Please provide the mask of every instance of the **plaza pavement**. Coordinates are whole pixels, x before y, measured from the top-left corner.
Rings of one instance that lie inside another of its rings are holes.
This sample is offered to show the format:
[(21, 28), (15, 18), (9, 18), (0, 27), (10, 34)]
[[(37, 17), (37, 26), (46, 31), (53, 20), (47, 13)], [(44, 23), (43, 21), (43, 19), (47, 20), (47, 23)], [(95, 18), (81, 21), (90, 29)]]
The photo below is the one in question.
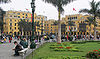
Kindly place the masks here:
[[(13, 42), (17, 40), (13, 40), (12, 43), (9, 43), (0, 44), (0, 59), (23, 59), (22, 56), (13, 56), (14, 52), (12, 49), (13, 49), (15, 45), (14, 46)], [(25, 57), (26, 56), (29, 55), (32, 51), (30, 48), (26, 53)], [(19, 42), (19, 41), (18, 40), (18, 42)]]

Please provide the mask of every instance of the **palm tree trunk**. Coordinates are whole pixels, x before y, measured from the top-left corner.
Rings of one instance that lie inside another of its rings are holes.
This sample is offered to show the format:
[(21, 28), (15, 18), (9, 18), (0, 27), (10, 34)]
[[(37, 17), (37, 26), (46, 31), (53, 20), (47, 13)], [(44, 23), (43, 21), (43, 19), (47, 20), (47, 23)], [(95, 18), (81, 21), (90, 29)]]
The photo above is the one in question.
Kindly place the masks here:
[(58, 19), (59, 19), (58, 22), (58, 43), (61, 43), (61, 28), (60, 17), (60, 11), (57, 13), (59, 13), (58, 16), (59, 14)]
[(96, 26), (94, 24), (94, 40), (96, 40)]
[(96, 40), (96, 16), (94, 16), (94, 40)]
[(90, 24), (90, 28), (89, 33), (90, 31), (89, 39), (90, 41), (91, 31), (91, 26)]

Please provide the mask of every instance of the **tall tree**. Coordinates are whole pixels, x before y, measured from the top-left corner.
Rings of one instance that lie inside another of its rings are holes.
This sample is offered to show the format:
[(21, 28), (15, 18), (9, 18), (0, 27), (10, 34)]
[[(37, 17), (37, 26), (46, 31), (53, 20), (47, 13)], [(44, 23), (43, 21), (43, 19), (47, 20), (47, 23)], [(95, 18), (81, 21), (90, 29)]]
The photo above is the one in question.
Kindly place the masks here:
[(3, 26), (5, 23), (3, 21), (3, 17), (5, 13), (6, 12), (2, 10), (4, 9), (0, 8), (0, 36), (2, 34), (3, 30)]
[(61, 22), (60, 18), (61, 20), (61, 15), (64, 11), (63, 5), (64, 6), (70, 3), (71, 2), (76, 1), (74, 0), (42, 0), (48, 3), (50, 3), (57, 8), (58, 12), (58, 39), (57, 37), (58, 41), (57, 39), (58, 43), (61, 43), (61, 25), (60, 20)]
[(32, 30), (32, 27), (31, 22), (26, 22), (25, 20), (21, 20), (19, 23), (18, 21), (19, 29), (22, 33), (23, 36), (24, 32), (27, 32)]
[(97, 2), (93, 0), (94, 1), (90, 2), (91, 9), (83, 9), (78, 12), (85, 13), (87, 13), (92, 16), (93, 16), (93, 18), (94, 24), (93, 22), (94, 26), (94, 38), (96, 41), (96, 17), (100, 17), (100, 1), (98, 2)]
[(54, 21), (53, 25), (58, 25), (58, 21)]
[[(91, 36), (91, 24), (95, 23), (93, 21), (93, 17), (88, 17), (86, 18), (89, 19), (84, 22), (88, 22), (89, 28), (90, 26), (89, 33)], [(89, 38), (90, 40), (90, 37)]]

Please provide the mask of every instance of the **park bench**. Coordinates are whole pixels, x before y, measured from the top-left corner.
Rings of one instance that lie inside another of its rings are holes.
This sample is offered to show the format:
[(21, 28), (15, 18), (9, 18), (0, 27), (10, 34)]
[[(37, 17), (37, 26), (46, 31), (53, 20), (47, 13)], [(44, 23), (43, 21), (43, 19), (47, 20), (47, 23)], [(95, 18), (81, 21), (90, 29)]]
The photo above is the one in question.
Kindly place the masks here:
[(29, 48), (26, 48), (20, 51), (18, 51), (21, 56), (24, 56)]

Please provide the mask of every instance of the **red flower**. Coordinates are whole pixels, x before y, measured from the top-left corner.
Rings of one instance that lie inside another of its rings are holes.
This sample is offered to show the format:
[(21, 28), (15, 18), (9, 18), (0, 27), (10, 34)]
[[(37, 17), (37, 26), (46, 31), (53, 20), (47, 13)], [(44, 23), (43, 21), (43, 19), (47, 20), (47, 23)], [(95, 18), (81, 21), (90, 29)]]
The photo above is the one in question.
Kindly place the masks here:
[(99, 50), (100, 50), (100, 49), (99, 48)]
[(99, 50), (93, 50), (94, 52)]
[(72, 47), (67, 47), (65, 48), (70, 49)]
[(58, 48), (62, 48), (64, 47), (60, 47)]
[(94, 50), (97, 51), (99, 50)]
[(99, 54), (98, 56), (100, 56)]

